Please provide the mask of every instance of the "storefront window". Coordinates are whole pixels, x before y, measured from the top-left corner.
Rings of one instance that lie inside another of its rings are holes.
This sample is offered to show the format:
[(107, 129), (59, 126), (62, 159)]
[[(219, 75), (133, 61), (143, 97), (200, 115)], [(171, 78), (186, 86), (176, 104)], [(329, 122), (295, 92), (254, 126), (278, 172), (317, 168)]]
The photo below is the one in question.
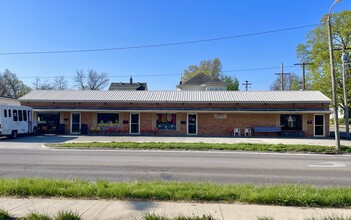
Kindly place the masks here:
[(97, 123), (100, 124), (118, 124), (119, 122), (119, 114), (117, 113), (97, 113)]
[(156, 124), (158, 129), (161, 130), (176, 130), (176, 114), (157, 114), (157, 122)]
[(302, 130), (302, 115), (281, 115), (280, 118), (280, 122), (282, 130)]

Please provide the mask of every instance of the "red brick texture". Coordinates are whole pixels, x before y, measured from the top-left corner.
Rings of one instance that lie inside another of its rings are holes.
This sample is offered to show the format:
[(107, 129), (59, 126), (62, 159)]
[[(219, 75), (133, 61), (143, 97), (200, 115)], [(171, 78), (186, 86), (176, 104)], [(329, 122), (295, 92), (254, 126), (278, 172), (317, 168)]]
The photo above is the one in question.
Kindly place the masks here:
[[(176, 114), (177, 119), (176, 130), (159, 130), (158, 135), (182, 136), (187, 134), (187, 113), (197, 113), (197, 135), (202, 136), (228, 136), (227, 128), (240, 128), (242, 136), (245, 128), (252, 128), (258, 126), (280, 126), (280, 115), (277, 111), (284, 112), (284, 114), (296, 114), (296, 111), (313, 110), (322, 112), (329, 107), (324, 104), (245, 104), (230, 103), (228, 104), (204, 103), (200, 104), (182, 103), (111, 103), (58, 103), (22, 102), (21, 104), (45, 111), (45, 109), (52, 111), (58, 111), (62, 110), (60, 117), (60, 123), (65, 124), (65, 133), (70, 134), (71, 112), (81, 112), (81, 123), (96, 128), (97, 124), (97, 112), (110, 112), (119, 113), (119, 121), (118, 126), (130, 128), (130, 113), (140, 113), (140, 133), (150, 128), (153, 130), (156, 126), (156, 113), (167, 113)], [(303, 130), (306, 137), (314, 137), (314, 114), (308, 113), (299, 113), (303, 119)], [(325, 136), (329, 135), (329, 113), (322, 113), (325, 117)], [(277, 133), (264, 135), (279, 135)]]

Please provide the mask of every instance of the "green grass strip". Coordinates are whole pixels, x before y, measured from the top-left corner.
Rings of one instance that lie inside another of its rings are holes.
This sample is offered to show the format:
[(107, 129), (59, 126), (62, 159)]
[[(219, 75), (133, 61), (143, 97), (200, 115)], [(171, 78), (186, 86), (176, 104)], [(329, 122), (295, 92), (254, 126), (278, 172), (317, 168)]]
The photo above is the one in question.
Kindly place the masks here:
[(74, 180), (70, 181), (64, 180), (27, 178), (20, 178), (18, 179), (0, 179), (0, 196), (41, 197), (58, 197), (77, 198), (98, 199), (147, 200), (170, 201), (187, 201), (210, 202), (238, 202), (256, 204), (262, 204), (292, 206), (321, 207), (347, 207), (351, 206), (351, 187), (338, 187), (320, 188), (308, 185), (285, 185), (259, 186), (247, 184), (248, 185), (235, 185), (208, 183), (170, 182), (116, 182), (103, 181), (91, 182), (79, 180)]
[[(333, 154), (337, 154), (335, 147), (327, 146), (296, 145), (274, 144), (262, 144), (240, 143), (235, 144), (217, 143), (172, 143), (150, 142), (145, 142), (141, 143), (137, 142), (88, 142), (84, 143), (74, 143), (52, 144), (48, 145), (49, 147), (60, 148), (75, 148), (98, 149), (137, 149), (144, 150), (148, 149), (155, 150), (196, 150), (201, 151), (216, 150), (239, 151), (271, 152), (295, 152), (314, 153)], [(342, 153), (351, 153), (351, 148), (343, 146), (341, 150)]]

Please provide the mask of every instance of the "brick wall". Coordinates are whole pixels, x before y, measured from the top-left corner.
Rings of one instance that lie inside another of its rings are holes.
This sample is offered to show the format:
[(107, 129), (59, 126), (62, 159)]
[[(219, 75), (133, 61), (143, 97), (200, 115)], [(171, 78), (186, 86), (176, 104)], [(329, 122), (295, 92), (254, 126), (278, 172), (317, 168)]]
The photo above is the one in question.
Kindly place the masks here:
[[(149, 112), (140, 112), (140, 129), (155, 128), (156, 124), (156, 115), (157, 109), (204, 109), (211, 112), (211, 109), (235, 110), (252, 109), (262, 109), (266, 110), (273, 109), (290, 109), (294, 110), (299, 109), (324, 109), (328, 107), (323, 104), (243, 104), (231, 103), (227, 104), (205, 103), (201, 104), (181, 103), (143, 103), (53, 103), (43, 103), (37, 102), (29, 103), (23, 102), (22, 105), (30, 106), (36, 108), (61, 109), (63, 108), (81, 110), (81, 124), (88, 124), (88, 128), (97, 126), (97, 115), (98, 109), (106, 110), (111, 109), (111, 111), (119, 113), (119, 125), (123, 127), (129, 127), (130, 121), (130, 110), (137, 112), (141, 110)], [(218, 113), (218, 115), (226, 116), (225, 118), (215, 117), (215, 113), (198, 113), (198, 135), (203, 136), (228, 136), (227, 128), (240, 128), (242, 133), (244, 128), (251, 128), (257, 126), (280, 126), (280, 115), (272, 113)], [(159, 130), (160, 135), (187, 135), (187, 113), (177, 113), (177, 130)], [(314, 133), (314, 114), (303, 114), (303, 129), (306, 137), (313, 137)], [(61, 123), (65, 123), (65, 133), (70, 133), (70, 112), (61, 112)], [(329, 114), (325, 114), (325, 130), (327, 137), (329, 133)], [(176, 113), (176, 110), (170, 110), (170, 113)], [(189, 110), (189, 112), (196, 112), (196, 110)], [(91, 109), (97, 109), (96, 111), (91, 111)], [(112, 110), (114, 109), (123, 109), (121, 110)]]
[(228, 136), (227, 128), (239, 128), (243, 136), (244, 128), (251, 128), (257, 126), (277, 126), (277, 115), (273, 114), (226, 114), (226, 119), (215, 119), (213, 112), (206, 114), (198, 114), (198, 131), (199, 135), (204, 136)]

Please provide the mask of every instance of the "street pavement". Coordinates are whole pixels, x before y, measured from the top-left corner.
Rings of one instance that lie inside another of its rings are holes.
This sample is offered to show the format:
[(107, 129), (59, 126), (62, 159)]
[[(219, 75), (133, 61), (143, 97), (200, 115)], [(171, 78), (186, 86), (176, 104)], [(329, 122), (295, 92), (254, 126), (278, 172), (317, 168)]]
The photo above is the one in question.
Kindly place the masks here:
[(320, 218), (330, 216), (336, 216), (351, 217), (351, 209), (311, 208), (291, 207), (241, 204), (209, 203), (170, 202), (146, 201), (127, 201), (105, 200), (82, 200), (64, 199), (56, 198), (52, 199), (30, 198), (0, 198), (0, 208), (8, 211), (13, 216), (18, 218), (23, 217), (33, 212), (43, 213), (52, 216), (56, 215), (60, 211), (72, 211), (81, 215), (84, 220), (102, 219), (135, 220), (142, 219), (142, 217), (149, 213), (172, 218), (179, 216), (195, 216), (210, 215), (214, 218), (220, 220), (256, 220), (261, 217), (270, 217), (275, 220), (303, 220), (309, 218)]
[[(15, 217), (23, 217), (32, 212), (36, 212), (45, 213), (53, 216), (62, 210), (66, 211), (70, 210), (81, 214), (84, 219), (118, 219), (122, 220), (137, 219), (141, 219), (144, 215), (148, 213), (171, 217), (175, 217), (180, 215), (187, 216), (200, 216), (204, 214), (210, 214), (216, 219), (231, 220), (229, 219), (252, 220), (256, 220), (261, 217), (268, 217), (279, 220), (300, 220), (313, 217), (320, 218), (330, 216), (336, 216), (351, 217), (351, 209), (310, 208), (302, 207), (288, 207), (256, 205), (240, 204), (206, 203), (172, 202), (146, 201), (127, 201), (105, 200), (77, 200), (58, 198), (16, 198), (0, 197), (0, 209), (6, 210)], [(214, 143), (240, 143), (281, 144), (302, 144), (334, 146), (335, 143), (333, 139), (313, 139), (301, 138), (297, 139), (285, 138), (235, 138), (231, 137), (221, 138), (189, 137), (174, 137), (112, 136), (80, 136), (64, 135), (62, 136), (45, 136), (23, 137), (14, 140), (0, 139), (0, 148), (41, 149), (45, 143), (81, 142), (94, 141), (124, 141), (147, 142), (182, 142), (191, 143), (195, 142)], [(341, 144), (347, 146), (351, 146), (351, 141), (342, 140)]]

